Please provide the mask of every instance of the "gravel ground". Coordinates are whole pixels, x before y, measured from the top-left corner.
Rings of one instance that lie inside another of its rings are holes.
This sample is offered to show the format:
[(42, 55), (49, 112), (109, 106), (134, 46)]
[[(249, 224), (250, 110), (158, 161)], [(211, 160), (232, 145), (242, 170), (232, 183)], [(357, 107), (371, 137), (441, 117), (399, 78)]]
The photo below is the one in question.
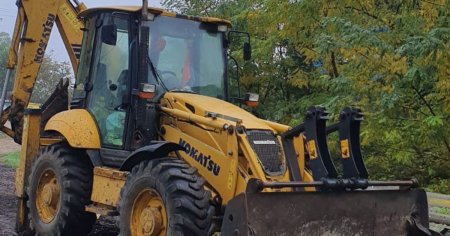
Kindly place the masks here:
[(4, 236), (9, 235), (16, 235), (14, 228), (15, 221), (16, 215), (15, 209), (16, 203), (16, 199), (14, 195), (14, 170), (10, 168), (4, 166), (0, 164), (0, 235)]

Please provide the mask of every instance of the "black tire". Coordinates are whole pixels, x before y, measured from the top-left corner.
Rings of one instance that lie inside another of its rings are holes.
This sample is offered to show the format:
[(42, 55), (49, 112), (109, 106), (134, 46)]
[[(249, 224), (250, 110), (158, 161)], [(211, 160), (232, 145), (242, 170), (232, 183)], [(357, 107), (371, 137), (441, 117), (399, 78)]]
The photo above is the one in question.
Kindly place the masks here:
[[(96, 215), (85, 211), (85, 206), (90, 203), (90, 198), (92, 190), (92, 184), (93, 168), (88, 158), (84, 152), (80, 150), (71, 149), (64, 145), (57, 144), (44, 148), (40, 153), (33, 165), (29, 179), (29, 186), (27, 191), (29, 198), (27, 205), (30, 211), (29, 216), (31, 223), (31, 227), (36, 233), (36, 235), (86, 235), (91, 231), (92, 227), (96, 220)], [(37, 194), (39, 183), (46, 173), (53, 173), (57, 181), (54, 186), (59, 186), (59, 196), (57, 205), (54, 217), (50, 222), (45, 222), (40, 216), (37, 209)]]
[(143, 162), (133, 168), (130, 174), (127, 178), (125, 185), (121, 191), (121, 198), (118, 206), (119, 214), (119, 219), (120, 235), (125, 236), (131, 235), (130, 226), (131, 214), (134, 202), (140, 192), (146, 189), (150, 189), (157, 192), (160, 196), (163, 202), (167, 217), (167, 228), (166, 235), (171, 236), (183, 235), (186, 236), (192, 235), (199, 236), (207, 235), (211, 229), (212, 219), (214, 213), (214, 209), (210, 203), (210, 199), (211, 193), (204, 189), (204, 179), (197, 175), (197, 170), (188, 166), (184, 161), (169, 157), (165, 157)]

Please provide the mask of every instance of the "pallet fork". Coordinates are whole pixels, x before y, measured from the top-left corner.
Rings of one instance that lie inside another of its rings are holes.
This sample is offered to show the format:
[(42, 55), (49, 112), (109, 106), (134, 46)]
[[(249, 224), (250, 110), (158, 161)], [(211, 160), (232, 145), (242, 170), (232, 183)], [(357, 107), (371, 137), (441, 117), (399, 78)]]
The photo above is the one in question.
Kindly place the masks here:
[[(277, 235), (281, 232), (293, 235), (440, 235), (429, 230), (427, 198), (424, 190), (418, 188), (417, 180), (389, 181), (368, 181), (368, 173), (362, 158), (359, 136), (360, 124), (363, 119), (363, 113), (359, 109), (347, 107), (341, 112), (339, 122), (329, 126), (325, 125), (329, 114), (323, 107), (312, 107), (306, 112), (304, 122), (288, 131), (282, 135), (283, 145), (292, 180), (288, 182), (266, 182), (256, 179), (251, 179), (247, 186), (247, 191), (229, 202), (224, 217), (222, 228), (223, 235)], [(296, 162), (293, 138), (299, 135), (304, 135), (306, 139), (306, 148), (309, 159), (309, 165), (314, 181), (306, 182), (302, 180)], [(342, 175), (337, 171), (327, 145), (327, 135), (338, 130), (341, 155)], [(263, 192), (266, 188), (281, 189), (287, 187), (294, 188), (294, 192)], [(365, 190), (373, 186), (386, 186), (397, 187), (399, 190)], [(306, 187), (314, 187), (317, 191), (313, 192), (305, 191)]]

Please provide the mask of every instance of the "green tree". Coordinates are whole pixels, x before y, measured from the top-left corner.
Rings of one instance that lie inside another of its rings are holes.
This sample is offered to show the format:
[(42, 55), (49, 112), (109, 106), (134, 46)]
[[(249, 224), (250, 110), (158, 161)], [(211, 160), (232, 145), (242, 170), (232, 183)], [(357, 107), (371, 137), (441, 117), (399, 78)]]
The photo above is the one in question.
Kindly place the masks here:
[(0, 32), (0, 91), (3, 86), (4, 80), (4, 78), (6, 74), (6, 66), (8, 55), (9, 46), (11, 41), (10, 35), (4, 32)]
[[(189, 0), (166, 0), (165, 5), (187, 14), (205, 14), (230, 19), (236, 28), (252, 33), (253, 59), (251, 63), (240, 62), (243, 68), (242, 84), (245, 89), (260, 93), (263, 106), (258, 107), (258, 113), (265, 118), (293, 125), (302, 122), (304, 111), (311, 105), (324, 105), (336, 116), (344, 106), (352, 105), (362, 108), (366, 115), (361, 136), (364, 153), (372, 178), (391, 179), (415, 176), (424, 184), (435, 191), (450, 192), (450, 73), (449, 69), (450, 57), (449, 43), (450, 33), (450, 2), (445, 0), (384, 1), (354, 0), (328, 1), (274, 0), (228, 1), (210, 0), (203, 1)], [(231, 47), (230, 54), (239, 60), (240, 50)]]
[(55, 89), (59, 81), (63, 78), (67, 78), (69, 79), (73, 77), (71, 70), (71, 65), (67, 62), (60, 62), (53, 59), (53, 52), (47, 52), (44, 57), (33, 91), (31, 99), (31, 102), (43, 104), (45, 102)]

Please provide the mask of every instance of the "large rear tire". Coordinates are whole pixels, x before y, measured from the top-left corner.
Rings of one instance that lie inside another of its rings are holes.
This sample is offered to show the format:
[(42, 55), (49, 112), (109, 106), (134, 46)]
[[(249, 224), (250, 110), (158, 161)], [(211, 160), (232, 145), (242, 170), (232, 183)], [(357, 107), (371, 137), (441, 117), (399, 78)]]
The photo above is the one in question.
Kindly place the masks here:
[(86, 235), (91, 231), (92, 227), (96, 220), (96, 215), (85, 211), (85, 206), (90, 203), (90, 198), (92, 190), (92, 166), (88, 158), (82, 151), (71, 149), (64, 145), (58, 144), (44, 148), (34, 162), (29, 179), (28, 194), (29, 198), (27, 205), (30, 211), (29, 216), (31, 222), (31, 226), (38, 235)]
[(120, 235), (125, 236), (139, 236), (143, 235), (160, 236), (166, 235), (171, 236), (175, 236), (182, 235), (186, 236), (193, 235), (198, 236), (207, 235), (211, 227), (214, 210), (210, 203), (210, 192), (204, 189), (204, 180), (196, 174), (196, 169), (190, 167), (182, 161), (174, 158), (166, 157), (143, 162), (133, 168), (130, 175), (127, 178), (125, 185), (121, 191), (121, 197), (118, 208), (120, 214), (119, 219)]

